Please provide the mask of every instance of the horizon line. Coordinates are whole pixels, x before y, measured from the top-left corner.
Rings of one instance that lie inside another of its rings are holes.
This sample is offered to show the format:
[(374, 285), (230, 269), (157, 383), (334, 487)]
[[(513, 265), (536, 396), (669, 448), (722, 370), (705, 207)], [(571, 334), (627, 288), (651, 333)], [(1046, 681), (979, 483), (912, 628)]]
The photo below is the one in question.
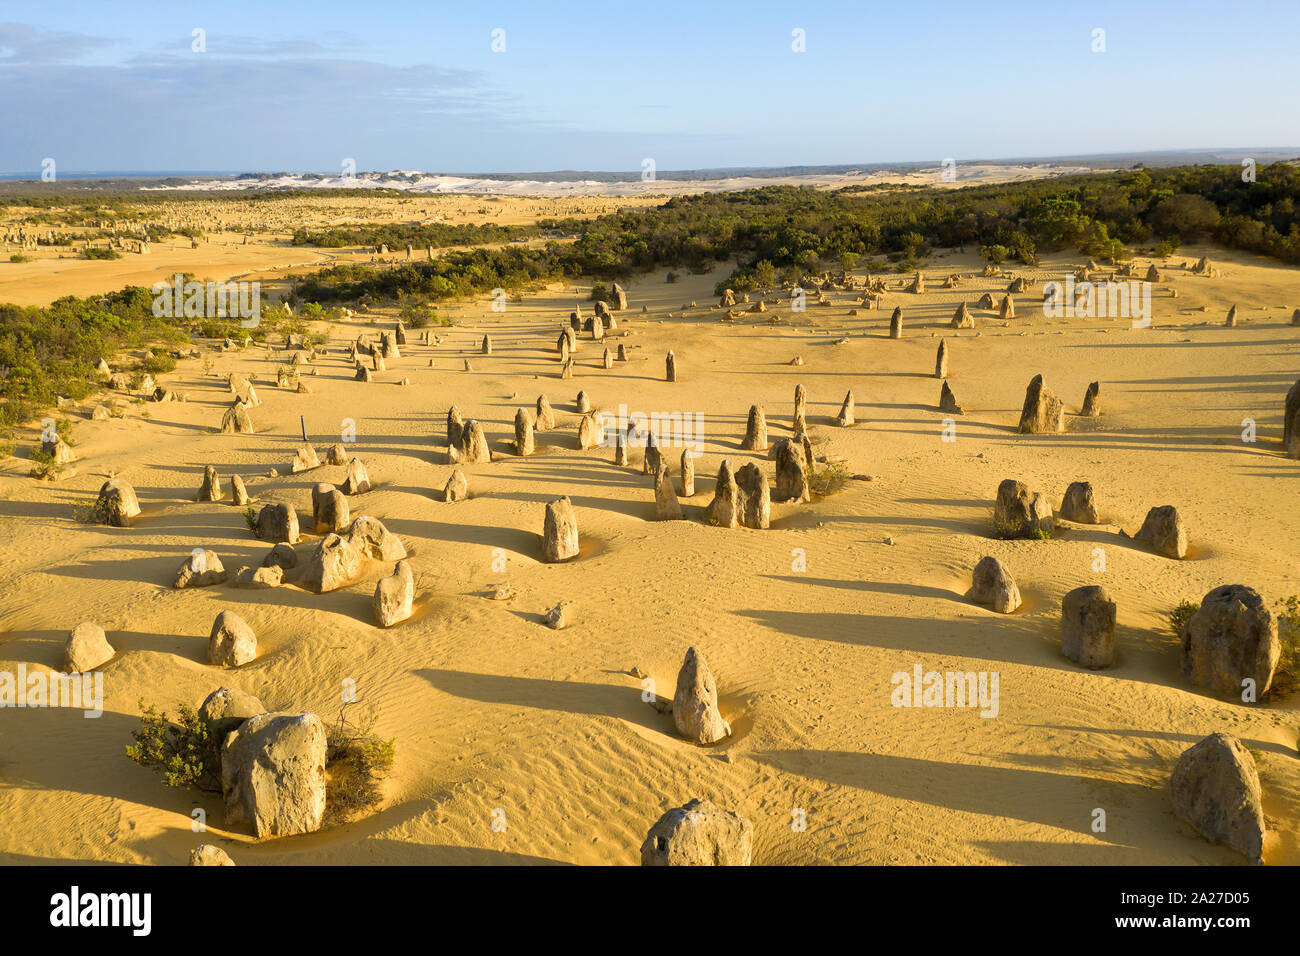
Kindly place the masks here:
[[(1068, 161), (1134, 159), (1140, 162), (1142, 157), (1179, 156), (1230, 153), (1287, 154), (1275, 161), (1300, 160), (1300, 146), (1229, 147), (1225, 146), (1119, 151), (1105, 153), (976, 157), (955, 160), (970, 165), (1059, 164)], [(751, 174), (805, 169), (811, 174), (859, 169), (878, 171), (903, 166), (924, 168), (941, 165), (944, 159), (912, 159), (905, 160), (828, 163), (805, 163), (695, 167), (656, 170), (656, 175), (711, 174)], [(209, 177), (340, 176), (338, 172), (307, 169), (283, 170), (164, 170), (92, 170), (58, 171), (57, 176), (62, 179), (112, 178), (117, 179), (149, 179), (205, 176)], [(583, 169), (522, 170), (485, 172), (463, 172), (394, 167), (389, 169), (356, 170), (354, 176), (399, 175), (419, 174), (427, 176), (489, 179), (507, 177), (579, 176), (583, 174), (640, 178), (641, 169)], [(13, 182), (41, 182), (41, 170), (0, 171), (0, 179)]]

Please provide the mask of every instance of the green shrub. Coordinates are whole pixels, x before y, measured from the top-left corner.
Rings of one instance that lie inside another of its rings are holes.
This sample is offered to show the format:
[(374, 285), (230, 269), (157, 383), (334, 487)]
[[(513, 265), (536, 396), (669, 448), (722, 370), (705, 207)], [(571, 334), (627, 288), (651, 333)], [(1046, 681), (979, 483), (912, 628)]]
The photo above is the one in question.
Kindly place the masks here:
[(87, 247), (84, 251), (84, 258), (90, 260), (116, 260), (121, 258), (121, 254), (117, 250), (110, 247)]
[(71, 515), (74, 521), (84, 524), (103, 525), (109, 524), (109, 515), (105, 504), (97, 498), (95, 502), (90, 505), (72, 504), (71, 509)]
[(162, 373), (170, 372), (175, 369), (177, 361), (172, 355), (151, 355), (142, 360), (141, 367), (147, 373), (156, 375)]
[(451, 323), (441, 318), (433, 304), (426, 302), (410, 302), (403, 305), (399, 311), (399, 318), (406, 325), (413, 329), (420, 329), (430, 325), (446, 325)]
[(327, 797), (323, 826), (331, 826), (349, 821), (359, 814), (377, 807), (382, 800), (381, 783), (391, 770), (395, 755), (395, 741), (366, 737), (351, 740), (340, 746), (332, 746), (327, 763)]
[(1000, 265), (1004, 263), (1010, 254), (1006, 246), (999, 244), (992, 244), (981, 247), (980, 253), (983, 259), (988, 263), (994, 265)]
[(250, 531), (256, 531), (257, 525), (257, 512), (254, 506), (250, 504), (242, 513), (242, 515)]
[(382, 740), (371, 732), (377, 716), (372, 708), (364, 708), (355, 724), (347, 719), (348, 703), (340, 708), (337, 722), (328, 730), (326, 759), (327, 773), (327, 800), (323, 825), (328, 826), (347, 822), (360, 813), (377, 807), (382, 798), (381, 785), (391, 770), (395, 756), (395, 740)]
[(44, 451), (42, 447), (36, 446), (29, 452), (29, 458), (32, 463), (31, 476), (39, 480), (56, 480), (64, 474), (67, 466), (62, 464), (56, 463), (54, 453)]
[(1183, 600), (1171, 611), (1168, 617), (1168, 627), (1175, 637), (1180, 638), (1183, 624), (1199, 610), (1200, 606), (1199, 602), (1194, 602)]
[(990, 521), (990, 537), (1001, 540), (1014, 540), (1018, 539), (1031, 540), (1051, 540), (1053, 536), (1053, 531), (1040, 527), (1027, 528), (1022, 526), (1013, 526), (1005, 524), (994, 517)]
[(212, 739), (209, 728), (194, 709), (182, 703), (178, 709), (178, 723), (172, 723), (165, 712), (159, 712), (153, 704), (146, 706), (141, 699), (139, 705), (142, 711), (140, 728), (131, 733), (135, 742), (126, 748), (126, 755), (135, 762), (160, 774), (169, 787), (190, 787), (206, 791), (221, 791), (218, 775), (219, 755), (217, 742)]
[(223, 339), (229, 337), (234, 333), (236, 326), (233, 320), (213, 317), (206, 317), (199, 320), (197, 327), (198, 333), (204, 338)]
[[(128, 758), (160, 774), (167, 786), (221, 792), (219, 773), (221, 742), (215, 740), (210, 727), (191, 706), (180, 704), (176, 723), (171, 721), (166, 713), (140, 700), (141, 726), (131, 734), (135, 742), (125, 747)], [(322, 827), (345, 823), (361, 813), (376, 808), (382, 799), (381, 784), (390, 772), (395, 758), (395, 739), (384, 740), (371, 733), (376, 714), (369, 710), (358, 726), (345, 719), (348, 704), (343, 706), (336, 723), (327, 729), (326, 752), (326, 804)]]
[(24, 263), (34, 261), (33, 257), (27, 256), (21, 253), (15, 253), (10, 255), (9, 260), (12, 263)]
[(828, 464), (823, 469), (814, 472), (810, 477), (810, 488), (813, 494), (818, 497), (823, 497), (840, 490), (846, 483), (850, 477), (846, 465), (841, 462), (833, 462)]
[(75, 446), (77, 442), (73, 435), (73, 429), (76, 423), (72, 419), (64, 418), (54, 420), (54, 426), (57, 436), (62, 439), (64, 443), (70, 446)]

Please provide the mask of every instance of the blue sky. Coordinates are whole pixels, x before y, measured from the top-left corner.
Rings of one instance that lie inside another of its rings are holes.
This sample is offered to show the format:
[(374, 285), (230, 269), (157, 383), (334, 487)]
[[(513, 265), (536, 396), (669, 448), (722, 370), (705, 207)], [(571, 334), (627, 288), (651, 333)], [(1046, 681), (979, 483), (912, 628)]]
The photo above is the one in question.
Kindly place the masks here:
[[(32, 171), (53, 156), (60, 171), (195, 170), (338, 172), (344, 157), (355, 158), (357, 169), (496, 172), (565, 169), (635, 170), (650, 156), (660, 169), (1043, 156), (1207, 147), (1289, 146), (1300, 142), (1299, 2), (1143, 2), (1107, 3), (914, 0), (851, 3), (693, 2), (437, 2), (226, 0), (220, 3), (51, 2), (0, 6), (0, 173)], [(1105, 53), (1091, 52), (1093, 29), (1105, 29)], [(207, 52), (191, 51), (195, 28), (205, 30)], [(505, 30), (505, 53), (491, 51), (494, 29)], [(791, 50), (795, 29), (805, 31), (806, 52)]]

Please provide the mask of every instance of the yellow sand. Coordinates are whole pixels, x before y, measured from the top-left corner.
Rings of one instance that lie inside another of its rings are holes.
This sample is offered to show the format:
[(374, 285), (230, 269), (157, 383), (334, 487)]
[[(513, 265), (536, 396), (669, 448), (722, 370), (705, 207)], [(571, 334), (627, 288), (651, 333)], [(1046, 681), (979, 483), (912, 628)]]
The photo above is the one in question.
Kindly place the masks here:
[[(756, 863), (1236, 863), (1241, 857), (1200, 840), (1172, 815), (1167, 780), (1178, 754), (1213, 730), (1239, 735), (1256, 754), (1269, 818), (1268, 863), (1297, 862), (1295, 705), (1221, 701), (1184, 681), (1164, 618), (1175, 603), (1227, 582), (1252, 585), (1271, 602), (1296, 591), (1297, 463), (1280, 456), (1282, 396), (1299, 375), (1300, 331), (1287, 325), (1300, 296), (1295, 271), (1258, 258), (1188, 247), (1164, 267), (1152, 329), (1131, 330), (1127, 320), (1045, 320), (1036, 285), (1007, 327), (977, 308), (975, 333), (945, 328), (958, 301), (1005, 288), (1007, 279), (966, 279), (957, 291), (936, 288), (948, 272), (977, 273), (974, 256), (943, 255), (927, 263), (928, 295), (888, 294), (882, 311), (861, 311), (845, 291), (795, 317), (785, 304), (734, 323), (721, 322), (711, 289), (727, 270), (666, 284), (663, 272), (627, 282), (631, 309), (618, 318), (631, 361), (599, 369), (601, 348), (584, 336), (573, 380), (559, 380), (553, 340), (584, 288), (554, 286), (494, 315), (484, 300), (449, 307), (460, 323), (434, 348), (412, 343), (370, 386), (355, 381), (340, 347), (360, 332), (391, 327), (391, 312), (337, 324), (305, 395), (274, 387), (274, 358), (261, 348), (185, 361), (161, 381), (188, 402), (133, 404), (126, 419), (77, 424), (76, 475), (53, 485), (28, 478), (24, 459), (5, 460), (0, 481), (0, 669), (60, 667), (66, 633), (83, 619), (101, 623), (119, 653), (105, 670), (106, 714), (24, 709), (0, 714), (0, 860), (180, 863), (198, 842), (218, 842), (240, 863), (636, 863), (645, 832), (665, 809), (702, 795), (754, 821)], [(345, 679), (378, 714), (377, 732), (396, 739), (397, 761), (378, 814), (324, 833), (259, 843), (242, 828), (224, 829), (220, 799), (171, 788), (123, 756), (143, 700), (173, 710), (227, 684), (256, 694), (269, 706), (337, 717)], [(228, 569), (258, 565), (270, 546), (253, 538), (235, 506), (194, 501), (205, 464), (244, 477), (256, 502), (291, 501), (309, 528), (311, 485), (343, 480), (342, 466), (288, 476), (301, 415), (321, 456), (350, 418), (376, 490), (352, 500), (353, 512), (377, 515), (406, 542), (418, 580), (417, 618), (387, 632), (372, 625), (369, 601), (383, 564), (337, 593), (169, 588), (176, 566), (198, 545), (217, 551)], [(738, 447), (751, 403), (765, 406), (772, 440), (789, 434), (795, 384), (806, 385), (815, 452), (866, 476), (809, 505), (774, 505), (771, 530), (724, 530), (701, 523), (719, 461), (771, 463)], [(611, 450), (577, 451), (573, 397), (583, 388), (601, 410), (703, 411), (708, 432), (685, 522), (655, 522), (651, 479), (611, 464)], [(1012, 476), (1058, 501), (1071, 480), (1091, 480), (1107, 525), (1065, 528), (1053, 541), (996, 542), (986, 534), (995, 488)], [(696, 645), (712, 665), (735, 736), (714, 749), (688, 745), (642, 697), (641, 668), (669, 698), (686, 648)], [(1085, 672), (1059, 655), (1059, 600), (1068, 589), (1104, 583), (1118, 605), (1120, 661), (1106, 672)], [(998, 672), (1001, 712), (986, 720), (972, 710), (891, 707), (891, 674), (922, 669)], [(473, 499), (447, 505), (444, 418), (450, 403), (485, 423), (496, 461), (467, 468)], [(71, 516), (111, 473), (134, 484), (145, 513), (129, 531), (80, 524)], [(1017, 578), (1027, 607), (1007, 617), (963, 601), (972, 567), (986, 553), (1001, 558)], [(208, 629), (223, 608), (244, 615), (260, 637), (257, 661), (225, 673), (205, 664)], [(1191, 555), (1178, 563), (1126, 540), (1150, 506), (1176, 504), (1190, 528)], [(567, 493), (576, 507), (584, 554), (570, 565), (540, 563), (544, 502)], [(1066, 401), (1068, 433), (1021, 437), (1015, 428), (1026, 384), (1036, 372)], [(234, 369), (257, 376), (256, 436), (216, 434)], [(511, 455), (513, 415), (548, 393), (560, 422), (528, 460)], [(949, 339), (952, 389), (965, 408), (954, 443), (943, 443), (933, 363), (940, 335)], [(43, 302), (68, 289), (58, 273), (33, 275), (0, 295)], [(1089, 381), (1101, 380), (1103, 418), (1074, 417)], [(1224, 274), (1197, 279), (1174, 265), (1208, 252)], [(571, 626), (553, 632), (540, 619), (561, 598), (574, 601)], [(856, 394), (858, 426), (838, 429), (832, 420), (847, 389)], [(225, 271), (258, 267), (235, 250), (204, 253)], [(1058, 277), (1083, 260), (1074, 255), (1017, 274)], [(905, 340), (885, 338), (893, 305), (904, 306)], [(678, 383), (662, 381), (667, 349), (678, 356)], [(1258, 442), (1241, 441), (1244, 418), (1258, 423)], [(193, 809), (206, 810), (208, 833), (192, 831)], [(516, 589), (512, 601), (491, 600), (499, 581)], [(491, 358), (476, 354), (484, 330), (495, 339)], [(1106, 810), (1107, 831), (1092, 832), (1095, 808)], [(1242, 325), (1220, 326), (1234, 302)]]

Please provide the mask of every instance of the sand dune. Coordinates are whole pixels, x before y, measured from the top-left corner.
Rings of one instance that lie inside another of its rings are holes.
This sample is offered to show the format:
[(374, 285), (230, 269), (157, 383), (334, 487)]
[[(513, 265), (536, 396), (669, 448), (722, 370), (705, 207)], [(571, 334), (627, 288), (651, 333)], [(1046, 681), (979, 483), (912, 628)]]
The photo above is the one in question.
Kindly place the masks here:
[[(455, 176), (408, 171), (331, 176), (290, 174), (249, 179), (205, 179), (178, 186), (143, 187), (143, 191), (167, 190), (220, 192), (224, 191), (310, 189), (394, 189), (415, 194), (458, 194), (521, 197), (632, 197), (650, 195), (661, 197), (702, 192), (728, 192), (774, 185), (795, 185), (828, 188), (856, 185), (894, 184), (933, 185), (946, 182), (939, 166), (904, 172), (869, 170), (828, 173), (719, 176), (715, 178), (638, 178), (617, 181), (588, 179), (498, 179), (489, 177)], [(1059, 176), (1088, 172), (1091, 167), (1043, 162), (1029, 164), (961, 163), (951, 185), (967, 185)]]

